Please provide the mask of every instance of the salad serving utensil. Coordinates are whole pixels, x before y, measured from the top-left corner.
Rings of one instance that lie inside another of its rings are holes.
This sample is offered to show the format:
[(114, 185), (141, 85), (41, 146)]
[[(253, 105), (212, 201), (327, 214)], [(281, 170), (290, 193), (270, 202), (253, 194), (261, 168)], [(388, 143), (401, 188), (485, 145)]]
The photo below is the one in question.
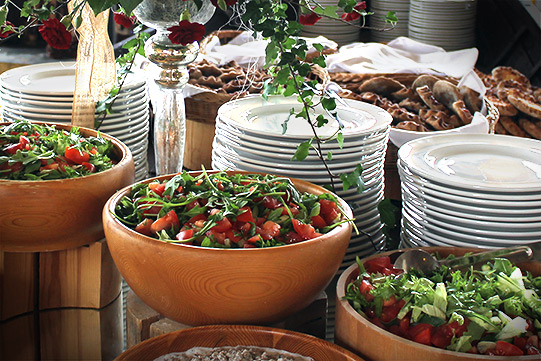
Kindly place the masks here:
[[(419, 249), (413, 249), (405, 251), (398, 257), (394, 263), (395, 268), (404, 270), (406, 272), (412, 269), (416, 269), (426, 274), (430, 274), (441, 266), (446, 266), (452, 269), (458, 269), (469, 266), (488, 261), (496, 257), (509, 259), (512, 263), (517, 263), (526, 261), (532, 258), (533, 254), (532, 248), (528, 246), (516, 246), (512, 247), (499, 249), (482, 252), (452, 259), (439, 260), (426, 251)], [(541, 244), (540, 242), (535, 244)]]

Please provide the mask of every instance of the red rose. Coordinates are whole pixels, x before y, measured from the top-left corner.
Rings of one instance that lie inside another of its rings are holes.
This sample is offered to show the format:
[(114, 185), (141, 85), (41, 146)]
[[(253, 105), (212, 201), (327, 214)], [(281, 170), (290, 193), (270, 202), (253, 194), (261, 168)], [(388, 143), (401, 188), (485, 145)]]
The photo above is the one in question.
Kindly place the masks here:
[(299, 22), (303, 25), (309, 25), (307, 26), (313, 25), (322, 18), (320, 16), (311, 10), (310, 14), (301, 14), (299, 18)]
[(341, 18), (344, 20), (349, 22), (352, 21), (359, 19), (361, 15), (360, 12), (366, 9), (366, 3), (366, 1), (358, 2), (353, 8), (353, 11), (350, 13), (346, 13), (342, 14)]
[(72, 38), (71, 34), (67, 31), (66, 27), (56, 18), (53, 18), (48, 20), (44, 20), (42, 25), (38, 29), (44, 40), (52, 47), (58, 49), (68, 49), (70, 46)]
[(136, 20), (136, 16), (129, 17), (125, 14), (121, 12), (114, 12), (114, 20), (117, 24), (122, 26), (126, 28), (132, 28)]
[[(231, 6), (237, 3), (238, 0), (225, 0), (225, 2), (227, 6)], [(218, 7), (218, 0), (211, 0), (211, 3), (216, 7)]]
[(186, 20), (181, 20), (178, 25), (166, 29), (171, 32), (168, 37), (173, 44), (179, 44), (186, 45), (195, 41), (200, 41), (205, 34), (205, 28), (203, 24), (197, 23), (192, 23)]
[(6, 30), (7, 26), (11, 26), (12, 27), (14, 26), (11, 22), (7, 21), (6, 20), (5, 24), (0, 27), (0, 38), (2, 38), (3, 39), (8, 37), (10, 35), (15, 33), (11, 30)]

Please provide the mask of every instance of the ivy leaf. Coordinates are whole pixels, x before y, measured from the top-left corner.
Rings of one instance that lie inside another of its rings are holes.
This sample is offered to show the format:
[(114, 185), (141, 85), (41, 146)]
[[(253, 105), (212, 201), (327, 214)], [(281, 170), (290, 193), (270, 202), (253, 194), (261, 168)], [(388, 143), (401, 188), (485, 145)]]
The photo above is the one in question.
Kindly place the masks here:
[(297, 148), (296, 152), (292, 158), (292, 160), (297, 160), (301, 161), (305, 159), (308, 156), (310, 147), (311, 147), (312, 142), (311, 138), (309, 141), (302, 142)]
[(397, 223), (395, 215), (398, 209), (388, 198), (384, 198), (378, 205), (378, 210), (380, 214), (381, 222), (390, 227), (391, 228), (395, 227)]
[(276, 59), (278, 55), (278, 49), (277, 45), (273, 42), (269, 42), (266, 48), (266, 55), (265, 62), (266, 66), (273, 63)]
[(396, 17), (396, 13), (392, 11), (388, 11), (386, 15), (385, 20), (386, 23), (389, 23), (393, 25), (397, 23), (398, 22), (398, 18)]
[(286, 119), (282, 124), (282, 134), (285, 134), (287, 131), (287, 125), (291, 117), (294, 113), (295, 112), (294, 108), (291, 108), (289, 114)]
[[(118, 3), (120, 1), (112, 0), (94, 0), (90, 2), (88, 2), (88, 3), (92, 9), (95, 15), (97, 15), (103, 11), (108, 9), (112, 7)], [(121, 3), (125, 10), (128, 11), (125, 6)]]
[(352, 173), (344, 173), (339, 176), (343, 184), (344, 191), (345, 191), (352, 187), (356, 187), (359, 193), (362, 193), (364, 190), (364, 183), (361, 177), (361, 174), (363, 169), (361, 164), (358, 164), (355, 169)]
[(318, 115), (316, 119), (317, 121), (317, 127), (323, 127), (326, 123), (327, 125), (328, 121), (322, 114)]
[(343, 147), (344, 138), (343, 133), (339, 132), (336, 137), (336, 139), (341, 150)]
[(8, 12), (9, 8), (8, 10), (7, 4), (5, 4), (1, 7), (0, 8), (0, 25), (4, 25), (5, 24)]
[(336, 109), (336, 103), (335, 99), (326, 97), (323, 97), (321, 100), (322, 106), (326, 109), (330, 111)]
[(127, 15), (131, 14), (134, 9), (143, 1), (141, 0), (120, 0), (119, 2), (122, 7), (126, 13)]
[(327, 160), (331, 161), (333, 157), (332, 153), (330, 150), (327, 154)]

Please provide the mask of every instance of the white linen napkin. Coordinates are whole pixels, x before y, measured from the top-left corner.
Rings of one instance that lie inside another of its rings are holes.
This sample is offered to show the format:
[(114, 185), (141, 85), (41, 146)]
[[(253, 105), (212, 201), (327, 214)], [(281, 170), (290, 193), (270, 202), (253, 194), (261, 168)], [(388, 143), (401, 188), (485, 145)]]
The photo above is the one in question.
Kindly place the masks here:
[(374, 73), (424, 73), (450, 76), (459, 78), (471, 71), (474, 67), (478, 57), (478, 49), (473, 48), (447, 52), (442, 48), (421, 43), (406, 37), (399, 37), (387, 44), (373, 43), (353, 43), (341, 47), (338, 52), (327, 57), (327, 68), (329, 72)]

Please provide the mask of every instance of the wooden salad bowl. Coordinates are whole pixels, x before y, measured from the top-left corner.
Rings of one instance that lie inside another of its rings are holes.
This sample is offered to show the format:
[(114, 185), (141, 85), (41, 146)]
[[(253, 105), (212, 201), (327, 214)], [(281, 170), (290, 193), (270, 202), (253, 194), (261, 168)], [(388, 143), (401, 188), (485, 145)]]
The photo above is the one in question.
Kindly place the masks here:
[(163, 355), (174, 352), (182, 352), (194, 347), (211, 347), (234, 346), (238, 345), (267, 347), (299, 354), (305, 356), (311, 357), (316, 361), (363, 361), (360, 357), (330, 342), (308, 335), (292, 331), (266, 327), (242, 325), (224, 325), (222, 326), (205, 326), (190, 328), (169, 333), (149, 339), (129, 349), (117, 357), (116, 361), (142, 361), (153, 360)]
[[(130, 192), (131, 186), (119, 191), (108, 201), (103, 211), (103, 222), (106, 237), (111, 254), (120, 272), (130, 287), (144, 303), (164, 316), (184, 324), (193, 326), (213, 324), (273, 324), (307, 307), (330, 282), (338, 270), (348, 246), (352, 229), (351, 224), (347, 222), (316, 238), (298, 243), (279, 247), (242, 249), (220, 249), (168, 243), (141, 234), (125, 226), (112, 215), (119, 200)], [(291, 179), (299, 191), (319, 194), (328, 191), (321, 187), (301, 180)], [(174, 175), (167, 175), (146, 180), (140, 183), (169, 180)], [(342, 199), (338, 199), (347, 215), (352, 218), (351, 209)], [(250, 172), (227, 172), (231, 174)]]
[[(39, 252), (63, 250), (82, 246), (103, 239), (104, 235), (101, 217), (101, 213), (106, 202), (117, 190), (134, 182), (134, 162), (129, 148), (114, 137), (101, 133), (102, 137), (111, 141), (114, 147), (114, 158), (118, 163), (108, 170), (83, 177), (67, 179), (30, 181), (22, 180), (0, 180), (0, 198), (2, 202), (0, 209), (0, 251), (13, 252)], [(80, 127), (80, 133), (85, 137), (97, 135), (97, 131)], [(65, 124), (45, 123), (35, 122), (39, 124), (55, 125), (57, 129), (71, 130), (72, 126)]]
[[(359, 273), (357, 265), (355, 264), (346, 269), (339, 278), (337, 285), (336, 318), (335, 325), (335, 342), (345, 348), (372, 361), (395, 360), (468, 361), (509, 360), (521, 361), (532, 360), (539, 360), (539, 355), (506, 357), (502, 356), (493, 356), (473, 354), (451, 351), (424, 345), (393, 334), (371, 323), (357, 312), (344, 298), (347, 285), (357, 277)], [(486, 250), (477, 248), (443, 247), (423, 247), (423, 249), (431, 253), (438, 253), (444, 257), (453, 254), (457, 256), (462, 256), (469, 252), (476, 253)], [(538, 277), (541, 273), (541, 261), (529, 260), (531, 261), (517, 264), (524, 271), (528, 271)], [(399, 251), (392, 251), (375, 255), (365, 258), (361, 262), (381, 256), (390, 256), (392, 263), (404, 249)]]

